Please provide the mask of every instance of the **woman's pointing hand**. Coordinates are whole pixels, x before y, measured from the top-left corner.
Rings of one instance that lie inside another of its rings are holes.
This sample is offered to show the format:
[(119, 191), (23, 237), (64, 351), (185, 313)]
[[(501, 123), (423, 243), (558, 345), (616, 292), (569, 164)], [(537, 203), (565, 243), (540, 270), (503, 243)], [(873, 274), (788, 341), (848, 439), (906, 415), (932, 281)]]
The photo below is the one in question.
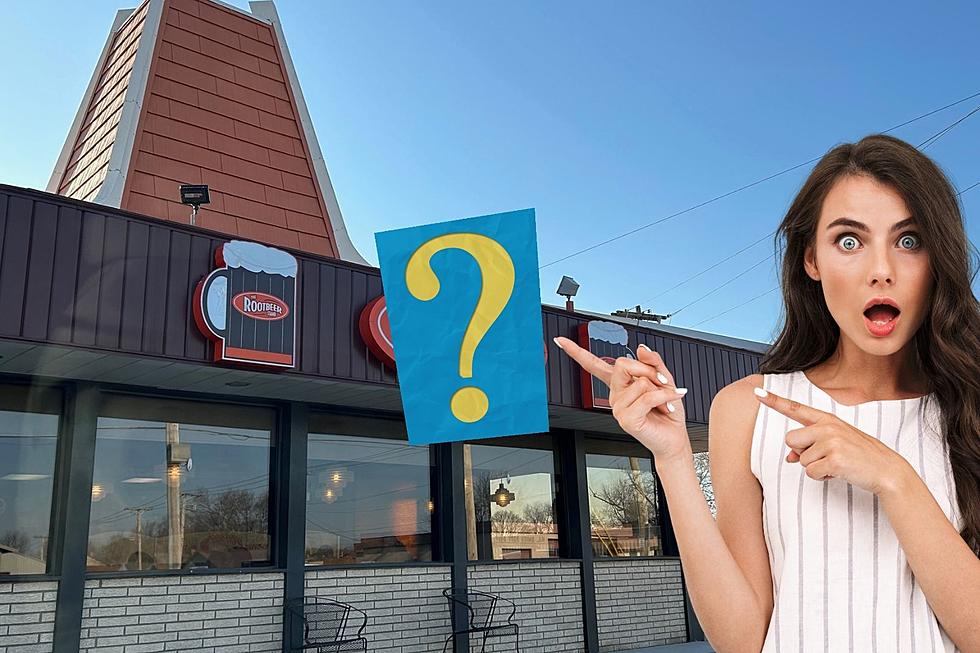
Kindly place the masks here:
[(612, 365), (579, 346), (572, 340), (559, 336), (554, 339), (555, 343), (584, 369), (607, 384), (611, 390), (609, 398), (613, 415), (625, 432), (633, 436), (659, 459), (691, 455), (691, 447), (686, 427), (685, 412), (681, 400), (686, 392), (686, 388), (676, 389), (672, 376), (659, 354), (642, 345), (637, 350), (637, 360), (625, 357), (618, 357)]

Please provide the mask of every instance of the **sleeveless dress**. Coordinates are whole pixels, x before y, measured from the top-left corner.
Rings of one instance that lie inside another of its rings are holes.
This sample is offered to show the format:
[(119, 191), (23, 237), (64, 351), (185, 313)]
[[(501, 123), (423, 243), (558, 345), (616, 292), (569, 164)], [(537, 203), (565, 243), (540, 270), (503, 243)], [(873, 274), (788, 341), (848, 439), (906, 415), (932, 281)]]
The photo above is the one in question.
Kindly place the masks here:
[[(896, 653), (955, 653), (957, 649), (941, 627), (913, 575), (897, 537), (875, 495), (836, 477), (820, 481), (809, 478), (800, 462), (788, 463), (785, 459), (790, 450), (784, 440), (786, 432), (804, 426), (760, 403), (752, 437), (751, 470), (761, 484), (763, 496), (763, 524), (773, 581), (774, 610), (761, 653), (843, 652)], [(871, 401), (851, 406), (839, 403), (807, 379), (803, 371), (764, 375), (763, 386), (773, 393), (833, 414), (900, 453), (916, 470), (958, 532), (962, 527), (951, 468), (941, 440), (940, 411), (932, 395), (909, 399)]]

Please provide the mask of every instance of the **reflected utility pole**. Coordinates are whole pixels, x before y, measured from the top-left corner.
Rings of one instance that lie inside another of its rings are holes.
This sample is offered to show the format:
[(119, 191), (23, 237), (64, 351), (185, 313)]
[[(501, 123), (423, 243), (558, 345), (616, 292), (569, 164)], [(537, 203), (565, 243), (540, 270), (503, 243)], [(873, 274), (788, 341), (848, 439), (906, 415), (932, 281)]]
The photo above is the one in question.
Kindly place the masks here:
[(142, 513), (151, 509), (144, 507), (127, 507), (123, 510), (134, 512), (136, 516), (137, 553), (138, 561), (138, 569), (142, 571)]
[(180, 464), (171, 462), (169, 454), (173, 447), (180, 442), (178, 423), (168, 422), (166, 426), (166, 442), (168, 455), (166, 479), (167, 485), (168, 539), (168, 565), (171, 570), (181, 567), (183, 544), (183, 526), (180, 488), (181, 484)]
[(650, 538), (649, 511), (648, 500), (642, 484), (642, 472), (639, 465), (639, 459), (635, 457), (631, 456), (628, 458), (631, 470), (633, 486), (636, 493), (636, 498), (638, 509), (638, 533), (642, 540), (643, 553), (640, 555), (649, 555)]

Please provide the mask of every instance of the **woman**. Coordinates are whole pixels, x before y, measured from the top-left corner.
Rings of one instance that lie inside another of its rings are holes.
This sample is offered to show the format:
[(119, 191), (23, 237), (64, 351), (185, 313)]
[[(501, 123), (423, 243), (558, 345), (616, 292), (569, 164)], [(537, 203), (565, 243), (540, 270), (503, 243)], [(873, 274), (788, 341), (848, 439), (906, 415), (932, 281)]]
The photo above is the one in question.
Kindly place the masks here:
[(782, 274), (785, 319), (781, 333), (754, 373), (719, 390), (709, 412), (709, 452), (718, 519), (713, 520), (695, 475), (680, 389), (658, 353), (639, 346), (636, 360), (620, 357), (612, 366), (560, 336), (555, 344), (610, 387), (611, 410), (622, 428), (651, 450), (666, 494), (692, 604), (716, 653), (831, 651), (980, 651), (980, 373), (980, 309), (971, 289), (967, 241), (955, 191), (939, 167), (910, 144), (879, 133), (832, 149), (815, 166), (779, 227), (775, 243), (785, 240)]

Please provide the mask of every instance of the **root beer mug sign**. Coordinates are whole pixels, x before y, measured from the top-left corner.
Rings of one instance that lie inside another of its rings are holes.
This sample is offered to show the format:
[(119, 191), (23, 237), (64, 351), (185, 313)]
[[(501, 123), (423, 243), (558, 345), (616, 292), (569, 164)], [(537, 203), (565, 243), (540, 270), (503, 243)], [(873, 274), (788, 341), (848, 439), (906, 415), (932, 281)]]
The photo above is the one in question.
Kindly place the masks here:
[[(628, 334), (624, 326), (618, 323), (596, 320), (578, 325), (578, 345), (612, 365), (618, 357), (636, 358), (635, 354), (628, 346)], [(588, 372), (584, 367), (580, 367), (582, 402), (584, 408), (602, 408), (612, 410), (609, 399), (610, 389), (602, 380)]]
[(251, 242), (234, 240), (219, 246), (215, 255), (216, 269), (198, 283), (193, 301), (195, 321), (202, 333), (214, 342), (214, 360), (289, 368), (295, 365), (295, 320), (297, 261), (293, 256), (281, 250)]

